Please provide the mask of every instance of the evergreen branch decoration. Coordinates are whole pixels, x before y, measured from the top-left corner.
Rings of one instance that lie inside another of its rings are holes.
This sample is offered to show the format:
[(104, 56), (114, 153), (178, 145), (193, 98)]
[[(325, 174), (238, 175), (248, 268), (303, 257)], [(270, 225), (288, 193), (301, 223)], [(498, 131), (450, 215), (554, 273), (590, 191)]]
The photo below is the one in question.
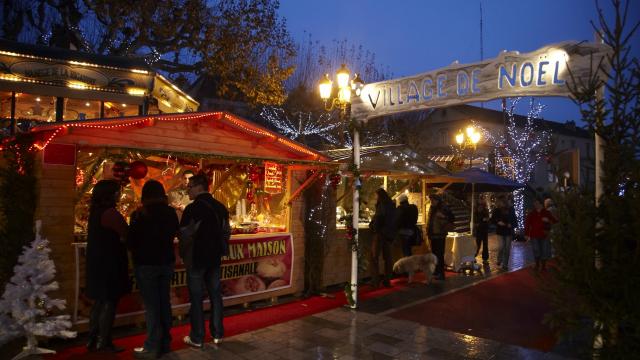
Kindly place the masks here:
[(0, 288), (2, 288), (9, 279), (22, 247), (34, 238), (33, 225), (37, 202), (37, 186), (38, 182), (35, 172), (35, 152), (31, 151), (34, 138), (29, 134), (21, 133), (12, 138), (6, 139), (0, 152), (0, 247), (3, 253), (0, 257)]
[(593, 29), (602, 35), (604, 43), (611, 47), (612, 53), (584, 85), (585, 89), (572, 88), (574, 102), (580, 107), (584, 123), (601, 139), (603, 157), (598, 165), (601, 171), (601, 196), (595, 200), (593, 192), (578, 188), (555, 195), (559, 223), (552, 229), (552, 239), (557, 261), (551, 280), (546, 289), (551, 299), (552, 309), (545, 319), (562, 336), (575, 338), (575, 334), (586, 334), (588, 338), (581, 346), (582, 354), (589, 358), (608, 359), (624, 359), (640, 352), (640, 308), (637, 300), (640, 296), (640, 199), (640, 87), (640, 63), (630, 50), (637, 42), (639, 23), (627, 24), (628, 6), (619, 1), (613, 0), (611, 4), (615, 11), (615, 19), (608, 23), (602, 10), (598, 4), (599, 22)]

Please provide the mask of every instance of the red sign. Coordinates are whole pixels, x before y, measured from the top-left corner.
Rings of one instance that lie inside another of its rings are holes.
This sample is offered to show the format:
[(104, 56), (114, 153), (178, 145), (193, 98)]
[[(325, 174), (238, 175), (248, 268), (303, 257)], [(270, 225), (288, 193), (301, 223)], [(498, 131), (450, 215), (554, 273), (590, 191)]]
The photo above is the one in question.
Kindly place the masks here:
[[(277, 233), (275, 234), (243, 235), (234, 236), (229, 243), (229, 256), (223, 258), (221, 268), (221, 285), (224, 299), (227, 299), (269, 292), (291, 287), (293, 263), (293, 246), (291, 233)], [(172, 308), (179, 308), (189, 306), (189, 297), (186, 279), (186, 270), (179, 257), (176, 243), (176, 266), (171, 285), (170, 295)], [(131, 268), (132, 293), (125, 295), (119, 302), (117, 310), (117, 316), (125, 316), (143, 313), (145, 309)], [(74, 307), (74, 319), (83, 318), (88, 318), (92, 302), (84, 294), (83, 280), (85, 276), (78, 273), (77, 277), (81, 282), (76, 284), (79, 296)], [(79, 250), (85, 246), (75, 248), (79, 253), (77, 258), (81, 259), (80, 265), (84, 264), (84, 251)], [(78, 271), (83, 272), (83, 266), (78, 266)]]
[(282, 166), (276, 163), (270, 162), (264, 162), (265, 169), (265, 173), (264, 190), (266, 193), (275, 194), (281, 193), (283, 188), (283, 177)]
[(43, 160), (45, 164), (60, 165), (75, 165), (76, 155), (76, 146), (72, 144), (48, 144), (44, 150)]

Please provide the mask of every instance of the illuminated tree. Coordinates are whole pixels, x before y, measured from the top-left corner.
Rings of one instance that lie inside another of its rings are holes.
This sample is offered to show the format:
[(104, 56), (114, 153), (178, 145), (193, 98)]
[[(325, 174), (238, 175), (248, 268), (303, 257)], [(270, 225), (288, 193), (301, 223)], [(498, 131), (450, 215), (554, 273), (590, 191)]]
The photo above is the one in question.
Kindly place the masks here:
[[(529, 181), (537, 164), (547, 154), (551, 138), (551, 134), (537, 123), (544, 106), (539, 103), (536, 104), (534, 99), (530, 99), (530, 108), (525, 119), (518, 118), (514, 111), (521, 98), (514, 99), (507, 110), (507, 119), (504, 132), (496, 134), (482, 128), (483, 136), (491, 144), (495, 147), (495, 167), (500, 173), (505, 174), (518, 182), (525, 184)], [(523, 189), (513, 191), (514, 201), (514, 206), (518, 220), (518, 228), (524, 228), (524, 198)]]

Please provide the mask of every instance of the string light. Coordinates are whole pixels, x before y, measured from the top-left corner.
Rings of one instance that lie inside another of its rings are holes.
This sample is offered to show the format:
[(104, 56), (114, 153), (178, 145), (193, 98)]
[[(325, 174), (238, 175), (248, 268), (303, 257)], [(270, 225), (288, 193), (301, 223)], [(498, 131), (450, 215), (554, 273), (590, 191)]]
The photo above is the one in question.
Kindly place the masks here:
[(330, 177), (326, 174), (322, 174), (324, 181), (321, 191), (321, 198), (319, 203), (311, 209), (308, 216), (307, 221), (315, 224), (319, 230), (318, 235), (320, 239), (322, 244), (327, 244), (326, 239), (327, 231), (329, 222), (325, 220), (327, 210), (332, 212), (335, 217), (335, 212), (334, 208), (329, 208), (329, 193), (330, 195), (329, 187), (331, 183)]
[(42, 145), (35, 143), (32, 145), (31, 150), (43, 150), (58, 136), (62, 133), (66, 133), (69, 128), (115, 129), (136, 126), (153, 126), (156, 121), (174, 121), (203, 120), (224, 121), (233, 126), (246, 132), (268, 138), (298, 153), (310, 156), (315, 160), (328, 160), (319, 153), (314, 152), (290, 140), (282, 138), (271, 132), (254, 125), (245, 120), (240, 119), (230, 114), (221, 112), (210, 112), (208, 113), (194, 113), (150, 116), (142, 118), (136, 118), (128, 120), (97, 120), (89, 121), (83, 120), (75, 122), (68, 122), (62, 125), (42, 125), (31, 129), (32, 132), (45, 131), (53, 130), (53, 132)]
[[(539, 127), (536, 122), (545, 106), (539, 103), (535, 103), (533, 97), (530, 101), (530, 105), (525, 122), (516, 121), (515, 108), (521, 98), (515, 98), (507, 110), (507, 120), (505, 132), (500, 134), (494, 134), (476, 124), (485, 137), (496, 149), (495, 165), (496, 169), (504, 174), (508, 174), (514, 180), (523, 184), (528, 182), (538, 163), (546, 154), (550, 145), (551, 133)], [(524, 196), (523, 189), (519, 189), (513, 192), (514, 206), (518, 222), (518, 228), (524, 229)]]
[(310, 112), (297, 112), (297, 120), (292, 120), (287, 116), (282, 108), (267, 106), (262, 109), (260, 116), (272, 125), (282, 134), (293, 140), (303, 139), (307, 136), (316, 135), (331, 143), (336, 143), (335, 139), (330, 132), (341, 125), (339, 121), (333, 118), (331, 113), (323, 113), (316, 119), (312, 118), (313, 114)]

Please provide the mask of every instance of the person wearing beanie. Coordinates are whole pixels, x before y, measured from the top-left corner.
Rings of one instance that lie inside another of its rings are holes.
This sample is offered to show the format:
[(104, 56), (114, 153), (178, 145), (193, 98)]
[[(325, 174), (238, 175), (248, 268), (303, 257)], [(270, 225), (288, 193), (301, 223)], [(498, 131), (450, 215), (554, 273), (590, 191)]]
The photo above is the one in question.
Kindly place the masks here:
[(178, 217), (175, 210), (169, 206), (163, 185), (159, 182), (154, 180), (148, 180), (143, 187), (141, 196), (142, 206), (131, 215), (129, 235), (127, 242), (133, 258), (135, 276), (145, 308), (145, 317), (147, 329), (147, 337), (142, 347), (134, 348), (134, 357), (142, 359), (155, 359), (170, 351), (172, 315), (170, 300), (170, 285), (174, 270), (175, 259), (173, 242), (179, 227)]
[(398, 238), (400, 239), (404, 258), (412, 255), (412, 246), (420, 245), (415, 243), (415, 241), (418, 237), (416, 232), (421, 230), (416, 226), (418, 217), (418, 207), (414, 204), (409, 204), (407, 195), (401, 194), (398, 198), (399, 203), (400, 203), (397, 209), (397, 228)]

